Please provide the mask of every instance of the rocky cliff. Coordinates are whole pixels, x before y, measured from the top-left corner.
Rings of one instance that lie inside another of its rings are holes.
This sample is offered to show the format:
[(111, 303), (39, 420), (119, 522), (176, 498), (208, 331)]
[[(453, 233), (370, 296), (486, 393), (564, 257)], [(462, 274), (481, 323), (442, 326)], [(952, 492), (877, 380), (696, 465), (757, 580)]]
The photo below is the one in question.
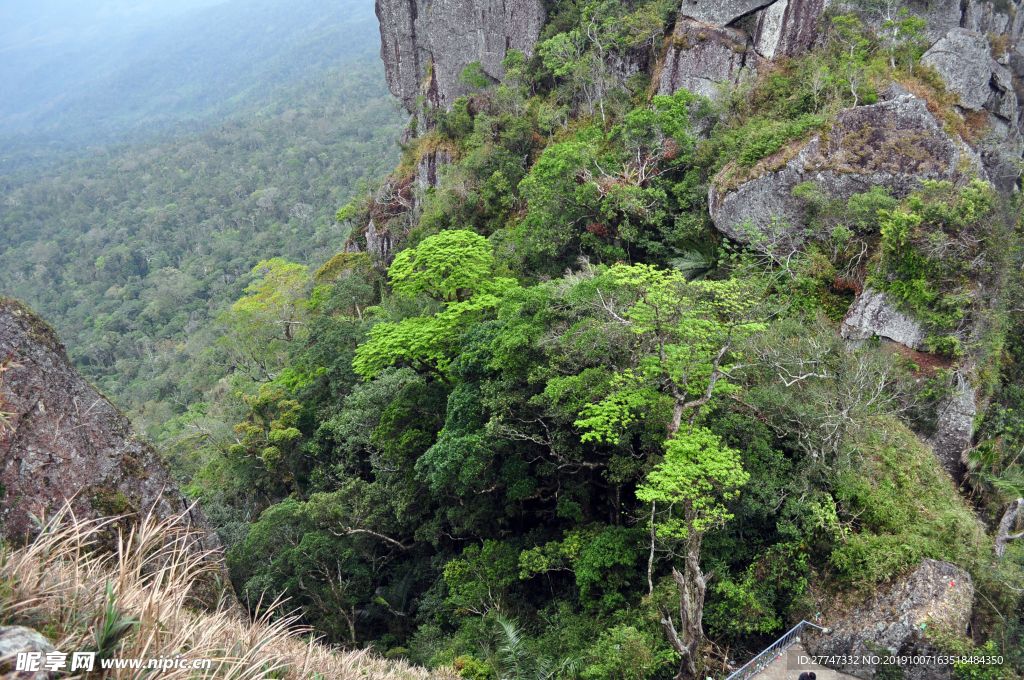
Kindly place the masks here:
[(389, 89), (411, 111), (415, 110), (417, 98), (423, 95), (431, 106), (447, 108), (457, 97), (467, 93), (467, 86), (458, 82), (458, 78), (471, 63), (478, 62), (487, 76), (497, 81), (505, 74), (501, 63), (509, 50), (515, 49), (530, 57), (546, 16), (539, 0), (402, 0), (377, 0), (376, 9), (381, 31), (381, 53)]
[(0, 427), (0, 529), (5, 536), (23, 536), (34, 531), (34, 517), (51, 514), (68, 500), (79, 517), (153, 512), (159, 518), (183, 514), (192, 527), (203, 532), (202, 547), (213, 551), (221, 546), (202, 511), (185, 499), (155, 449), (137, 437), (126, 417), (75, 370), (54, 331), (31, 310), (15, 300), (0, 297), (0, 359), (5, 369), (0, 375), (0, 407), (8, 424)]
[[(927, 635), (932, 630), (938, 629), (948, 634), (964, 635), (971, 615), (974, 587), (970, 574), (950, 563), (924, 559), (917, 570), (839, 618), (825, 618), (828, 633), (810, 635), (805, 648), (813, 655), (827, 657), (836, 663), (829, 664), (843, 672), (867, 680), (886, 670), (882, 664), (858, 663), (861, 658), (892, 655), (903, 656), (934, 656), (938, 651), (931, 648)], [(905, 666), (902, 670), (905, 677), (914, 680), (952, 678), (952, 668), (947, 664), (925, 663)]]

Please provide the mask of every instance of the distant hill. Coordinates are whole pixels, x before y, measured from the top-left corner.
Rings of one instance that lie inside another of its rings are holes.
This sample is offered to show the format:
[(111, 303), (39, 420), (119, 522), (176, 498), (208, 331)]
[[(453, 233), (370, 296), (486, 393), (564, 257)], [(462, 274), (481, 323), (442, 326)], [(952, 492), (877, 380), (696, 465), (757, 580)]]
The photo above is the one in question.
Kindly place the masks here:
[[(380, 43), (372, 0), (340, 0), (328, 4), (311, 0), (231, 0), (210, 6), (212, 0), (185, 0), (176, 6), (187, 11), (171, 16), (168, 11), (126, 2), (87, 2), (64, 18), (52, 0), (30, 14), (24, 8), (0, 10), (0, 23), (9, 29), (0, 35), (0, 172), (22, 164), (25, 156), (47, 155), (45, 150), (136, 139), (156, 131), (182, 130), (182, 123), (216, 123), (246, 104), (258, 102), (274, 90), (350, 60), (375, 53)], [(117, 15), (101, 21), (96, 14), (104, 7)]]
[[(340, 250), (348, 233), (334, 220), (335, 211), (398, 162), (397, 138), (406, 117), (384, 83), (383, 64), (376, 56), (353, 60), (271, 93), (261, 105), (244, 105), (232, 119), (194, 134), (171, 135), (140, 143), (94, 147), (86, 155), (7, 175), (0, 167), (0, 293), (24, 300), (57, 329), (75, 365), (120, 405), (128, 409), (193, 384), (183, 373), (191, 352), (163, 352), (154, 364), (151, 348), (188, 342), (200, 354), (217, 339), (212, 324), (223, 309), (240, 296), (248, 281), (248, 272), (258, 261), (277, 256), (316, 266)], [(200, 370), (203, 380), (220, 375), (208, 367)]]

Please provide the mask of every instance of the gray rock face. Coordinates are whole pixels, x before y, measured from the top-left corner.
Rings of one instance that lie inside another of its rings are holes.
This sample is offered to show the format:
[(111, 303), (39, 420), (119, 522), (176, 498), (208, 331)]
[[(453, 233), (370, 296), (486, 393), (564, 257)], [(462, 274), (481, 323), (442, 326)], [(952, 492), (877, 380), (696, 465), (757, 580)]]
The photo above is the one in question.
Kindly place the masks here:
[(949, 30), (960, 27), (962, 13), (961, 0), (910, 0), (908, 7), (912, 12), (927, 21), (925, 32), (929, 42), (933, 43), (945, 36)]
[(1024, 139), (1016, 126), (996, 116), (989, 114), (989, 133), (977, 144), (981, 160), (992, 183), (999, 190), (1008, 193), (1015, 189), (1021, 170), (1020, 164), (1024, 153)]
[(683, 88), (704, 97), (714, 98), (717, 94), (719, 84), (735, 80), (746, 65), (752, 51), (748, 50), (748, 39), (745, 32), (688, 19), (682, 18), (676, 24), (671, 43), (660, 76), (658, 94), (669, 95)]
[(963, 453), (971, 446), (976, 412), (977, 388), (961, 380), (950, 398), (941, 403), (938, 409), (939, 416), (936, 432), (927, 442), (944, 468), (956, 479), (960, 479)]
[[(0, 361), (10, 356), (19, 366), (5, 373), (0, 395), (15, 431), (0, 432), (0, 479), (6, 491), (0, 503), (0, 529), (7, 537), (28, 535), (34, 527), (29, 515), (50, 515), (70, 499), (79, 518), (152, 511), (160, 518), (182, 514), (193, 504), (185, 499), (156, 451), (137, 437), (126, 417), (75, 370), (54, 331), (28, 308), (15, 300), (0, 297)], [(204, 532), (201, 544), (210, 551), (221, 546), (199, 506), (193, 506), (187, 516), (192, 526)]]
[(702, 22), (725, 26), (740, 18), (757, 10), (771, 5), (774, 0), (683, 0), (680, 12), (680, 18), (687, 17)]
[[(25, 652), (42, 654), (41, 661), (45, 663), (45, 655), (56, 650), (47, 638), (33, 629), (19, 626), (0, 626), (0, 666), (8, 665), (14, 669), (18, 653)], [(51, 673), (43, 669), (41, 664), (41, 670), (33, 672), (13, 670), (1, 676), (2, 680), (47, 680), (52, 677)]]
[(990, 2), (980, 2), (976, 0), (970, 0), (967, 4), (960, 24), (963, 28), (983, 34), (1005, 35), (1012, 27), (1009, 15), (1000, 11)]
[[(891, 654), (900, 655), (921, 651), (924, 645), (922, 624), (927, 628), (937, 627), (954, 634), (964, 635), (971, 613), (974, 588), (970, 575), (953, 564), (924, 559), (918, 569), (869, 601), (838, 620), (825, 620), (830, 634), (809, 634), (804, 645), (812, 655), (835, 657)], [(951, 677), (950, 667), (930, 665), (904, 669), (908, 676), (919, 679)], [(874, 677), (877, 669), (874, 665), (852, 664), (832, 666), (838, 670), (868, 680)]]
[(991, 86), (993, 65), (998, 66), (991, 56), (989, 42), (985, 35), (964, 29), (957, 28), (950, 31), (930, 48), (922, 57), (922, 63), (933, 66), (942, 77), (949, 89), (959, 95), (962, 107), (978, 112), (987, 106), (995, 94)]
[(926, 336), (921, 327), (920, 323), (911, 317), (895, 309), (888, 301), (884, 292), (877, 292), (867, 287), (858, 297), (850, 308), (842, 323), (841, 332), (843, 338), (855, 346), (876, 335), (881, 338), (904, 345), (912, 349), (917, 349), (923, 342)]
[(818, 21), (826, 9), (832, 4), (832, 0), (779, 0), (759, 13), (754, 34), (754, 46), (759, 55), (769, 59), (781, 56), (796, 56), (809, 50), (819, 36)]
[(717, 228), (732, 239), (745, 243), (766, 240), (779, 243), (785, 249), (805, 239), (805, 204), (791, 193), (801, 183), (813, 181), (834, 198), (845, 198), (877, 186), (889, 187), (893, 196), (901, 198), (917, 188), (921, 179), (953, 179), (962, 156), (960, 146), (945, 134), (922, 100), (911, 95), (904, 95), (872, 105), (845, 110), (838, 115), (826, 139), (815, 137), (794, 152), (786, 149), (763, 161), (749, 173), (753, 178), (740, 181), (733, 178), (745, 171), (734, 163), (725, 167), (712, 183), (709, 199), (711, 216)]
[[(959, 95), (962, 108), (977, 112), (987, 111), (989, 131), (979, 144), (978, 149), (990, 179), (998, 189), (1007, 192), (1014, 190), (1020, 170), (1019, 165), (1024, 147), (1024, 141), (1019, 130), (1019, 102), (1015, 91), (1012, 72), (992, 58), (989, 41), (986, 36), (966, 29), (958, 28), (950, 31), (930, 48), (922, 58), (922, 62), (933, 66), (946, 83), (949, 89)], [(970, 6), (985, 9), (988, 4)]]
[[(437, 150), (424, 153), (417, 165), (413, 176), (402, 179), (393, 177), (387, 178), (375, 197), (371, 220), (362, 231), (366, 252), (372, 254), (378, 267), (387, 267), (393, 259), (395, 244), (407, 235), (410, 226), (416, 224), (422, 214), (425, 198), (428, 190), (439, 187), (443, 168), (452, 162), (453, 157), (450, 151)], [(361, 252), (359, 245), (351, 235), (344, 248), (344, 252)]]
[(376, 9), (382, 38), (381, 53), (389, 89), (410, 111), (414, 110), (417, 97), (422, 93), (433, 106), (448, 108), (457, 97), (468, 92), (467, 86), (456, 81), (470, 63), (479, 62), (487, 75), (498, 81), (504, 74), (501, 62), (511, 48), (530, 57), (544, 20), (544, 9), (538, 0), (377, 0)]

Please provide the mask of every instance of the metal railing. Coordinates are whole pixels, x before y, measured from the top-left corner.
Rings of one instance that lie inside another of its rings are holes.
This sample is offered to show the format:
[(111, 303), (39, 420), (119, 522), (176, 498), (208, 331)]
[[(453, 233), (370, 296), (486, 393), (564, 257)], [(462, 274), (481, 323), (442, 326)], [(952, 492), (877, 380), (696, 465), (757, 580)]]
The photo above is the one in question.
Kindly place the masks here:
[(827, 629), (807, 621), (802, 621), (742, 667), (730, 675), (726, 680), (746, 680), (762, 670), (775, 660), (779, 659), (790, 646), (800, 641), (800, 634), (806, 625), (828, 633)]

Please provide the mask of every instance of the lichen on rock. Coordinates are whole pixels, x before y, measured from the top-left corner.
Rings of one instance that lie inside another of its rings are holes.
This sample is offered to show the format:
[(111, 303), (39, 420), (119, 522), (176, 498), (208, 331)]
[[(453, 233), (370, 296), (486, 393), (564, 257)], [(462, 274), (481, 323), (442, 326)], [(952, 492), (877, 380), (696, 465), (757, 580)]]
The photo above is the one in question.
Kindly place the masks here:
[(10, 298), (0, 297), (0, 357), (11, 357), (14, 367), (4, 373), (2, 398), (13, 430), (0, 430), (0, 481), (7, 492), (0, 501), (0, 531), (6, 536), (26, 536), (34, 530), (33, 518), (52, 514), (70, 500), (75, 513), (82, 517), (152, 512), (159, 518), (183, 515), (194, 529), (200, 530), (203, 549), (214, 550), (221, 545), (200, 508), (192, 504), (181, 493), (158, 453), (135, 435), (127, 418), (75, 370), (54, 331), (27, 307)]
[[(922, 179), (951, 180), (961, 175), (962, 148), (944, 132), (922, 99), (906, 94), (877, 104), (844, 110), (837, 115), (828, 133), (817, 135), (795, 150), (791, 148), (779, 152), (780, 161), (770, 158), (754, 168), (744, 168), (735, 161), (726, 166), (712, 182), (709, 197), (710, 212), (716, 227), (730, 238), (743, 243), (751, 243), (766, 236), (793, 245), (801, 243), (806, 235), (804, 202), (793, 195), (793, 188), (806, 182), (816, 182), (830, 197), (845, 199), (876, 186), (886, 187), (894, 198), (902, 198), (918, 188)], [(987, 178), (982, 167), (970, 167), (971, 171)]]
[[(855, 662), (866, 656), (905, 655), (912, 650), (920, 651), (927, 646), (926, 631), (936, 628), (953, 635), (963, 635), (971, 616), (974, 587), (970, 574), (951, 563), (924, 559), (917, 570), (838, 619), (824, 621), (830, 632), (823, 634), (811, 633), (806, 641), (806, 648), (813, 655), (828, 657), (839, 660), (836, 664), (826, 663), (840, 671), (868, 680), (875, 676), (879, 665)], [(952, 677), (949, 665), (926, 664), (921, 667), (907, 667), (904, 671), (918, 677)], [(921, 671), (933, 670), (934, 674)]]

